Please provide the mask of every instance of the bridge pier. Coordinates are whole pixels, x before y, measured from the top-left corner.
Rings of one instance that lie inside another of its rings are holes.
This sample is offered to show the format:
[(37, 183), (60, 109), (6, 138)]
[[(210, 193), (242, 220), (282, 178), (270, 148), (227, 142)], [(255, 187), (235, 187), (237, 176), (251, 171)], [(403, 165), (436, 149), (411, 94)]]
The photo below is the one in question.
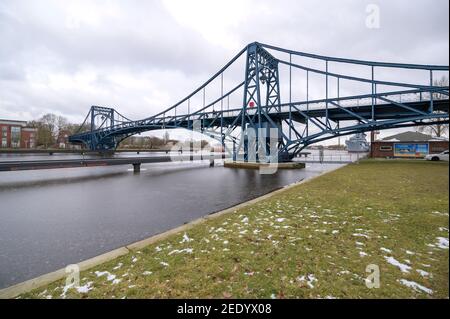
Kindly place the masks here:
[(212, 147), (210, 150), (210, 161), (209, 165), (210, 167), (214, 167), (214, 150)]
[(139, 173), (140, 171), (140, 169), (141, 163), (135, 163), (131, 164), (133, 165), (133, 172), (135, 173)]

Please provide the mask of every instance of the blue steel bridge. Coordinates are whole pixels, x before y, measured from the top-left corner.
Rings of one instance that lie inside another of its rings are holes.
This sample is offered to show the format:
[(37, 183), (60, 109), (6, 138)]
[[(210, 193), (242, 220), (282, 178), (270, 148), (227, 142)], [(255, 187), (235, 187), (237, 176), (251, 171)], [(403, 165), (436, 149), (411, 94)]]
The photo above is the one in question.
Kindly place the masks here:
[[(443, 76), (448, 78), (450, 66), (392, 63), (367, 61), (316, 55), (282, 48), (256, 42), (246, 46), (222, 68), (193, 92), (177, 103), (163, 111), (141, 120), (131, 120), (109, 107), (92, 106), (86, 118), (77, 133), (69, 137), (70, 142), (83, 144), (91, 150), (104, 151), (113, 150), (127, 137), (150, 130), (183, 129), (198, 131), (217, 140), (231, 153), (231, 144), (233, 154), (243, 154), (243, 160), (249, 160), (250, 153), (257, 154), (252, 160), (267, 161), (275, 156), (280, 161), (289, 161), (308, 145), (340, 136), (369, 131), (449, 122), (449, 85), (437, 80)], [(245, 65), (241, 80), (224, 91), (224, 74), (242, 59)], [(206, 93), (214, 83), (219, 89), (216, 97), (206, 99)], [(270, 132), (276, 130), (275, 145), (270, 144)], [(293, 84), (294, 76), (302, 77), (302, 86)], [(300, 90), (304, 98), (296, 101), (292, 98)], [(359, 87), (358, 93), (349, 93), (351, 87)], [(283, 67), (286, 74), (283, 78), (279, 69)], [(414, 76), (402, 76), (414, 71)], [(230, 96), (236, 101), (230, 105)], [(282, 99), (282, 88), (286, 98)], [(389, 74), (390, 79), (382, 79)]]

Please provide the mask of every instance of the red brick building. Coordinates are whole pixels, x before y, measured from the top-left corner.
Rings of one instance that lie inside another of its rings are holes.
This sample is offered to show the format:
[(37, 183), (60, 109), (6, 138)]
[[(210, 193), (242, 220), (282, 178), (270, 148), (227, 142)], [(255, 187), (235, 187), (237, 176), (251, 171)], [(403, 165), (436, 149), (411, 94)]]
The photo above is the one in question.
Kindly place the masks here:
[(449, 141), (445, 138), (439, 138), (417, 132), (410, 131), (394, 135), (372, 142), (371, 147), (371, 157), (408, 158), (422, 158), (429, 154), (436, 154), (449, 149)]
[(27, 121), (22, 121), (8, 120), (0, 119), (0, 148), (35, 148), (36, 146), (37, 132), (36, 128), (27, 127)]

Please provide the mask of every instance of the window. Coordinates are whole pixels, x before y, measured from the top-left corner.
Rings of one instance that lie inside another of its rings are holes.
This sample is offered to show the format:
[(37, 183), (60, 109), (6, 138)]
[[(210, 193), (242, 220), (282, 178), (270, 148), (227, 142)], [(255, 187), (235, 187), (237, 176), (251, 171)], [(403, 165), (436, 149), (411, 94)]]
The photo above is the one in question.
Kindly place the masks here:
[(392, 146), (391, 146), (383, 145), (385, 146), (380, 146), (380, 151), (392, 151)]
[(21, 128), (19, 127), (11, 127), (11, 147), (16, 148), (20, 146), (20, 142)]

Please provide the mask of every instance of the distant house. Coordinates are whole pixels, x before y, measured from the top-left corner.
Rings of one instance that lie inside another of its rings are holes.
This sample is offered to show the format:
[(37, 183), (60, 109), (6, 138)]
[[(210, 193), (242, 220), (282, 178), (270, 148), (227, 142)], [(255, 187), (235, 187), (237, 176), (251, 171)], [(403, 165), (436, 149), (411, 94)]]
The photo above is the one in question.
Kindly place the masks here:
[(417, 132), (408, 131), (374, 141), (371, 145), (371, 151), (372, 157), (382, 157), (415, 158), (422, 158), (429, 154), (439, 153), (449, 149), (449, 140), (445, 138), (432, 137), (432, 136)]
[(60, 130), (58, 134), (57, 140), (56, 142), (58, 147), (64, 149), (64, 148), (68, 148), (70, 144), (68, 139), (71, 134), (70, 131), (66, 130)]

